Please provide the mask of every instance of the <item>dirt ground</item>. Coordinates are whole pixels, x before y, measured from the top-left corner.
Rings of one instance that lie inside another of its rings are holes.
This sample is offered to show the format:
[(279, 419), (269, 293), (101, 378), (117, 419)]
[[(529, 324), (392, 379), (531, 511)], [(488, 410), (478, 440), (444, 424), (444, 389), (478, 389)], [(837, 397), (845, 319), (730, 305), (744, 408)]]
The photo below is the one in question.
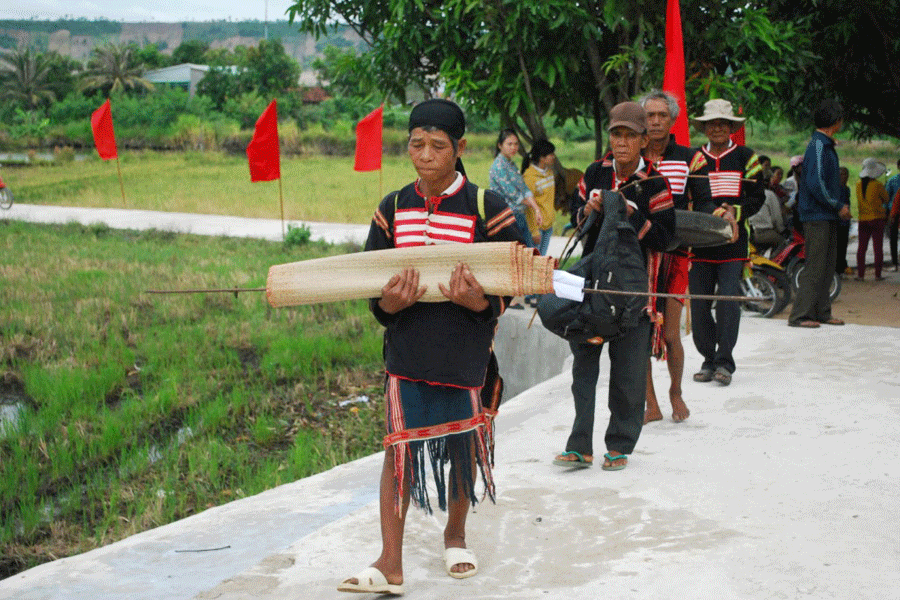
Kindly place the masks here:
[[(882, 271), (883, 281), (875, 281), (873, 269), (870, 265), (867, 269), (865, 281), (855, 281), (853, 275), (844, 275), (840, 294), (832, 306), (832, 315), (850, 324), (883, 326), (900, 328), (900, 273), (893, 271), (893, 266), (888, 266)], [(792, 305), (788, 305), (781, 313), (772, 318), (787, 320)]]

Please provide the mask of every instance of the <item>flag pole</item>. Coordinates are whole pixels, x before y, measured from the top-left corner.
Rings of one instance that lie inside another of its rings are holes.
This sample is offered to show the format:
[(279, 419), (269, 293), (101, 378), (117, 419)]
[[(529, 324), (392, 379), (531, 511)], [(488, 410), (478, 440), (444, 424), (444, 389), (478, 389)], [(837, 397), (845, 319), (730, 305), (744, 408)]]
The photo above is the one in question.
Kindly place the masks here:
[(123, 180), (120, 166), (120, 162), (118, 156), (116, 156), (116, 160), (118, 176), (120, 184), (121, 193), (123, 201), (123, 206), (127, 206), (126, 198), (125, 196)]
[(282, 228), (283, 242), (286, 237), (284, 215), (283, 194), (282, 181), (280, 176), (278, 179), (279, 197), (280, 201), (281, 217)]

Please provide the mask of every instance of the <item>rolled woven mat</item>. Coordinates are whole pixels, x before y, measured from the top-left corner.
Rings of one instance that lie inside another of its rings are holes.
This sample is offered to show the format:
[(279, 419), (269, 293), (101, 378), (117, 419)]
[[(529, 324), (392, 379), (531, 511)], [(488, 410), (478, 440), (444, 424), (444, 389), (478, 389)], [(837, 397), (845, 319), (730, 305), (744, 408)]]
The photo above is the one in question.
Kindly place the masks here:
[(266, 289), (267, 299), (272, 306), (278, 307), (380, 297), (382, 289), (392, 276), (407, 268), (416, 268), (420, 274), (420, 284), (428, 287), (422, 301), (435, 302), (446, 301), (438, 286), (441, 282), (447, 288), (452, 271), (459, 262), (466, 263), (488, 295), (516, 296), (527, 293), (541, 294), (553, 292), (552, 272), (556, 261), (551, 257), (535, 256), (536, 251), (513, 242), (489, 242), (474, 244), (453, 244), (418, 246), (356, 253), (271, 266), (269, 270)]

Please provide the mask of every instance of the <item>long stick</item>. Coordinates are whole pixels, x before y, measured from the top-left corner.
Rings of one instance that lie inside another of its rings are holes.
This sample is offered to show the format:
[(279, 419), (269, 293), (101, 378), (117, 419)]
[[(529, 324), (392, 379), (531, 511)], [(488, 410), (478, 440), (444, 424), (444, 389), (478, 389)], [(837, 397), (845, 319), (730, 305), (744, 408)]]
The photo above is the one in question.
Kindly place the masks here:
[(120, 186), (123, 202), (123, 206), (127, 206), (127, 204), (125, 196), (123, 180), (118, 156), (116, 156), (116, 160), (118, 176), (120, 182)]
[[(774, 300), (774, 297), (738, 296), (714, 295), (684, 294), (641, 292), (587, 288), (581, 290), (587, 293), (597, 293), (624, 296), (652, 296), (664, 298), (702, 299), (728, 301)], [(236, 295), (241, 292), (265, 292), (268, 288), (231, 288), (209, 289), (163, 290), (145, 290), (144, 293), (161, 295), (166, 294), (188, 294), (211, 293), (232, 293)]]
[(281, 177), (278, 178), (279, 194), (281, 213), (281, 222), (282, 226), (283, 242), (286, 238), (285, 226), (284, 215), (284, 210), (283, 195), (282, 182)]
[(244, 292), (263, 292), (267, 291), (266, 288), (225, 288), (223, 289), (197, 289), (175, 290), (145, 290), (144, 293), (161, 295), (166, 294), (197, 294), (220, 293), (233, 293), (236, 299), (239, 293)]
[(715, 295), (687, 294), (683, 294), (644, 292), (638, 292), (618, 290), (611, 290), (588, 288), (583, 288), (582, 291), (588, 293), (596, 293), (623, 296), (651, 296), (663, 298), (698, 299), (710, 300), (735, 301), (774, 300), (774, 297), (762, 296), (737, 296)]

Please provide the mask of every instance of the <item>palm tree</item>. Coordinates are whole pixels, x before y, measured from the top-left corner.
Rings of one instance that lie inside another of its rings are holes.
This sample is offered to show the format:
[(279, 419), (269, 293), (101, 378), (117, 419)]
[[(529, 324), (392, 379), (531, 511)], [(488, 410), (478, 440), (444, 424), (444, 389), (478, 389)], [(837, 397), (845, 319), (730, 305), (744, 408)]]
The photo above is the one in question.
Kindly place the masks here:
[(123, 91), (131, 89), (140, 89), (151, 91), (155, 88), (153, 84), (142, 77), (144, 69), (142, 64), (135, 64), (134, 54), (135, 46), (131, 45), (116, 45), (111, 43), (95, 48), (92, 52), (93, 56), (88, 65), (80, 85), (82, 90), (99, 89), (106, 93)]
[(6, 55), (0, 55), (0, 81), (2, 85), (1, 97), (20, 103), (30, 109), (34, 109), (44, 102), (52, 102), (55, 97), (49, 77), (51, 65), (48, 55), (34, 52), (29, 48), (16, 50)]

